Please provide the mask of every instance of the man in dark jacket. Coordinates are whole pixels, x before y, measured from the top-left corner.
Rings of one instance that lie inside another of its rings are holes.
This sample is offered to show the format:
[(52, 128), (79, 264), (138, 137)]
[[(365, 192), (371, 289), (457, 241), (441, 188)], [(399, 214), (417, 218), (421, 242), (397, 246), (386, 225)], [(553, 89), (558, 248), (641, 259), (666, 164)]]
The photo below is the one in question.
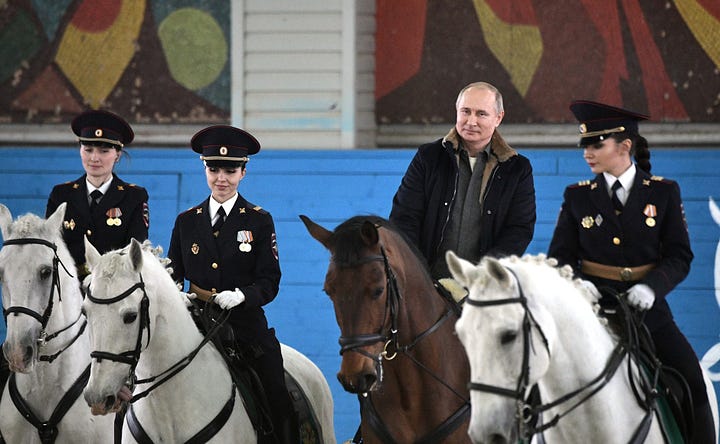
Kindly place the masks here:
[(409, 166), (394, 197), (390, 219), (420, 250), (427, 261), (434, 279), (450, 277), (444, 257), (447, 250), (453, 250), (461, 257), (471, 261), (478, 261), (484, 256), (522, 255), (532, 239), (536, 217), (535, 193), (531, 164), (527, 158), (519, 154), (504, 141), (497, 130), (504, 116), (502, 96), (494, 86), (484, 82), (475, 82), (460, 90), (456, 104), (456, 125), (443, 139), (420, 146)]

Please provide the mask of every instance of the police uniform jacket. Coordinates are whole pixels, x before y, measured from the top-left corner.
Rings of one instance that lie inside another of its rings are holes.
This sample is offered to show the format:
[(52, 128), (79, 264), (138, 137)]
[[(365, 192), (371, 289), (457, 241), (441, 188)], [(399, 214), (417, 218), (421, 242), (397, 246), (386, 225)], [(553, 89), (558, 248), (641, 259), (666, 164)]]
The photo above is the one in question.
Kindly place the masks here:
[[(252, 342), (275, 333), (268, 329), (267, 322), (262, 306), (273, 300), (278, 293), (281, 274), (273, 219), (270, 213), (238, 196), (235, 205), (226, 218), (217, 239), (213, 236), (209, 213), (209, 198), (197, 206), (177, 216), (172, 233), (168, 256), (171, 260), (174, 281), (181, 283), (187, 280), (204, 289), (216, 293), (226, 290), (240, 289), (245, 296), (245, 302), (231, 309), (229, 320), (238, 339), (247, 342)], [(250, 251), (243, 251), (239, 248), (250, 238)]]
[[(456, 153), (460, 146), (460, 139), (454, 127), (445, 138), (420, 146), (410, 164), (393, 199), (390, 220), (418, 246), (430, 265), (435, 261), (452, 210), (459, 177), (459, 171)], [(496, 130), (491, 141), (491, 152), (484, 169), (481, 189), (482, 211), (480, 249), (481, 255), (499, 256), (524, 253), (533, 236), (536, 217), (535, 193), (531, 164), (527, 158), (519, 154), (504, 141)]]
[[(623, 292), (637, 283), (646, 284), (655, 291), (655, 303), (644, 319), (651, 330), (673, 319), (665, 296), (687, 276), (693, 258), (678, 183), (650, 175), (638, 168), (627, 200), (620, 215), (616, 215), (603, 175), (567, 187), (557, 224), (549, 247), (548, 256), (557, 258), (561, 265), (570, 264), (579, 276), (593, 282), (599, 288), (607, 286)], [(649, 264), (656, 264), (641, 280), (630, 281), (610, 280), (582, 274), (580, 265), (583, 260), (619, 267), (634, 267)], [(603, 305), (613, 302), (604, 298)]]
[(85, 262), (85, 253), (83, 236), (87, 236), (89, 240), (100, 253), (124, 247), (134, 238), (141, 242), (148, 238), (149, 219), (148, 194), (145, 188), (125, 182), (113, 174), (112, 183), (91, 214), (85, 175), (74, 181), (56, 185), (51, 192), (46, 206), (46, 217), (50, 216), (62, 202), (67, 202), (63, 226), (63, 237), (76, 264), (80, 268)]

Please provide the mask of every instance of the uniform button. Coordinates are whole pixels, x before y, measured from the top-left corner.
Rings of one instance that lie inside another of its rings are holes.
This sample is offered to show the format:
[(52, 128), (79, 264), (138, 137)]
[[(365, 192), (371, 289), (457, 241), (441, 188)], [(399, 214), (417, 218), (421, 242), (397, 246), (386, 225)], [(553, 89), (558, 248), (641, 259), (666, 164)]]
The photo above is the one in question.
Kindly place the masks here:
[(616, 237), (614, 237), (613, 240), (612, 239), (614, 245), (620, 245), (621, 241), (620, 238)]
[(90, 236), (92, 235), (92, 232), (89, 228), (86, 232), (87, 235)]
[(218, 264), (216, 263), (212, 263), (211, 266), (213, 269), (217, 269), (218, 268)]
[(492, 210), (487, 210), (487, 214), (490, 215), (492, 214)]

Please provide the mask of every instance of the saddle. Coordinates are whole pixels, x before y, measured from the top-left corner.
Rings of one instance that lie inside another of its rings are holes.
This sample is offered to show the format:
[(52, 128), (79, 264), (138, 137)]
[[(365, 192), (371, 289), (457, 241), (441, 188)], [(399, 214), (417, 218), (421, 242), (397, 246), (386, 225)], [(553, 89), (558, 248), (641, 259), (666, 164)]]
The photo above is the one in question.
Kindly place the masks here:
[[(231, 327), (224, 321), (228, 318), (222, 316), (222, 312), (217, 317), (218, 312), (212, 307), (201, 309), (196, 306), (192, 313), (197, 326), (204, 335), (218, 323), (222, 324), (211, 339), (230, 369), (231, 375), (239, 391), (249, 417), (257, 433), (259, 444), (276, 444), (277, 440), (274, 431), (270, 406), (259, 378), (249, 363), (264, 353), (260, 347), (241, 345), (236, 342)], [(302, 444), (322, 444), (322, 432), (320, 423), (313, 410), (307, 395), (294, 377), (285, 370), (284, 374), (287, 387), (297, 419), (298, 435)]]

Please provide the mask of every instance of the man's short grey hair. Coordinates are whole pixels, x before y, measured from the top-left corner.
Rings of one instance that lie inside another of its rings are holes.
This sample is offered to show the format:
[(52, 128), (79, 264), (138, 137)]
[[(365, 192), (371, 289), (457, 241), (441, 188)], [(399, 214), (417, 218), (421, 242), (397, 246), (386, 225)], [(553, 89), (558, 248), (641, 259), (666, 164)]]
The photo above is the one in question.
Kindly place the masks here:
[(504, 110), (503, 100), (502, 95), (498, 89), (494, 86), (489, 83), (485, 82), (473, 82), (464, 87), (459, 93), (456, 100), (456, 110), (464, 93), (469, 89), (484, 89), (494, 93), (495, 97), (495, 107), (498, 114), (502, 113)]

